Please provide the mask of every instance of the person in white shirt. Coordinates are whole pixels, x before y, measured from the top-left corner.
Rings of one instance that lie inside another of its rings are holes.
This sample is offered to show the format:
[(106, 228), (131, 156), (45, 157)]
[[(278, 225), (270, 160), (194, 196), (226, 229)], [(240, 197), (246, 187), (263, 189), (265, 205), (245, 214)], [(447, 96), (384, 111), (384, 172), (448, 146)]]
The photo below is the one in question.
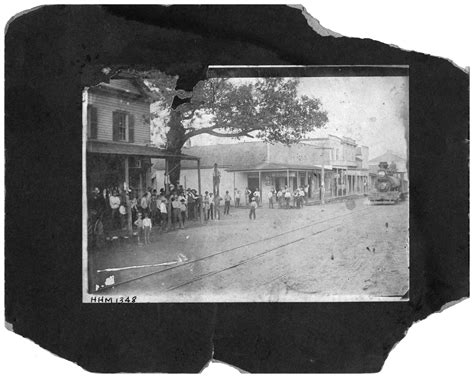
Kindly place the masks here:
[(260, 192), (257, 188), (254, 193), (254, 197), (256, 201), (258, 206), (260, 206)]
[(148, 211), (148, 200), (146, 192), (142, 197), (140, 201), (141, 210), (143, 213), (147, 211)]
[(164, 230), (162, 229), (167, 228), (167, 224), (168, 216), (166, 200), (164, 197), (161, 201), (160, 206), (161, 224), (161, 230)]
[(109, 200), (109, 202), (111, 210), (111, 220), (112, 226), (114, 229), (119, 226), (118, 225), (119, 215), (118, 213), (121, 201), (120, 202), (120, 198), (117, 193), (117, 192), (114, 191), (112, 195), (110, 195)]
[(214, 220), (214, 216), (215, 202), (214, 194), (212, 193), (210, 193), (209, 196), (209, 206), (210, 206), (208, 211), (208, 215), (207, 219), (210, 220), (208, 219)]
[(252, 220), (252, 216), (255, 221), (256, 217), (256, 210), (258, 206), (255, 196), (251, 199), (250, 206), (249, 219)]
[(179, 201), (177, 196), (173, 196), (171, 204), (172, 206), (173, 226), (173, 230), (176, 226), (178, 222), (179, 224), (179, 228), (182, 229), (184, 228), (183, 225), (181, 214), (181, 202)]
[(274, 191), (272, 188), (268, 193), (267, 197), (268, 195), (269, 208), (273, 208), (273, 201), (274, 195)]
[(302, 186), (299, 191), (299, 195), (300, 207), (302, 208), (304, 206), (305, 202), (305, 192)]
[(143, 219), (142, 223), (144, 231), (144, 241), (145, 245), (150, 244), (150, 237), (152, 226), (152, 222), (150, 218), (149, 217), (148, 213), (145, 213), (144, 219)]
[(277, 194), (276, 194), (278, 206), (280, 208), (282, 208), (283, 193), (281, 189), (279, 190), (278, 190)]
[(241, 193), (239, 189), (238, 191), (236, 187), (234, 191), (235, 193), (235, 207), (240, 207), (240, 201)]
[(286, 189), (284, 196), (286, 203), (286, 208), (289, 209), (290, 207), (291, 193), (289, 189)]

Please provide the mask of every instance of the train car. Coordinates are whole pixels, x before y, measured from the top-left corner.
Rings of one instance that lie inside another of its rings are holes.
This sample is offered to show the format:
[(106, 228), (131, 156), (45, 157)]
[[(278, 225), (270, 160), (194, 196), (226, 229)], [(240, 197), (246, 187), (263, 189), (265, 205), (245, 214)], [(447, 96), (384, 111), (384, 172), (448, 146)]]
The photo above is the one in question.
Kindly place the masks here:
[(389, 166), (387, 162), (380, 162), (379, 167), (375, 181), (374, 189), (369, 194), (368, 198), (371, 204), (395, 204), (402, 200), (404, 200), (408, 194), (408, 190), (407, 189), (408, 185), (403, 172), (398, 172)]

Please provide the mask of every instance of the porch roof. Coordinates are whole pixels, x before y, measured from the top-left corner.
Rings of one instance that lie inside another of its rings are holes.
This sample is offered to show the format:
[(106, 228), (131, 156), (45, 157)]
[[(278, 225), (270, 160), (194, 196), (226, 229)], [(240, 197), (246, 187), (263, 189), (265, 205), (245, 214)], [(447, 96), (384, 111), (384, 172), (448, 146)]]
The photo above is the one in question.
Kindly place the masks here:
[(141, 156), (155, 158), (179, 157), (183, 160), (200, 160), (200, 158), (194, 156), (183, 154), (173, 154), (163, 149), (155, 147), (126, 143), (116, 142), (110, 141), (88, 140), (86, 146), (86, 151), (90, 153), (133, 156)]
[(313, 170), (319, 169), (322, 167), (319, 165), (305, 165), (289, 164), (267, 163), (262, 163), (250, 166), (235, 166), (224, 169), (229, 172), (240, 172), (263, 171), (284, 171), (288, 170), (292, 171)]

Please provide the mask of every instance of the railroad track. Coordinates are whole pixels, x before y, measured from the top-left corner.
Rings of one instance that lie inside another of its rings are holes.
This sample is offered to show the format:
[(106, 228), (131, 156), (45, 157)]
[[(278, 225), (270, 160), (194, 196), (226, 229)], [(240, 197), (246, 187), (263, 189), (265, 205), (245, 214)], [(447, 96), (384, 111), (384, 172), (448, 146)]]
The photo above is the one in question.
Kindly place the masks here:
[[(256, 245), (274, 240), (286, 235), (290, 235), (309, 228), (350, 217), (362, 213), (370, 214), (378, 210), (371, 207), (365, 207), (361, 209), (353, 210), (349, 213), (339, 215), (321, 220), (274, 235), (224, 250), (216, 252), (200, 258), (183, 262), (178, 265), (170, 266), (160, 270), (144, 274), (125, 280), (117, 282), (112, 285), (97, 290), (97, 292), (109, 291), (110, 289), (152, 276), (167, 274), (181, 270), (186, 269), (195, 264), (221, 256)], [(264, 251), (241, 260), (219, 269), (210, 271), (199, 275), (178, 284), (167, 287), (165, 291), (172, 291), (216, 275), (243, 265), (269, 254), (289, 245), (294, 244), (314, 235), (320, 234), (339, 227), (342, 223), (338, 223), (317, 231), (309, 233), (293, 240), (288, 240), (288, 236), (285, 241), (271, 248), (265, 249)]]

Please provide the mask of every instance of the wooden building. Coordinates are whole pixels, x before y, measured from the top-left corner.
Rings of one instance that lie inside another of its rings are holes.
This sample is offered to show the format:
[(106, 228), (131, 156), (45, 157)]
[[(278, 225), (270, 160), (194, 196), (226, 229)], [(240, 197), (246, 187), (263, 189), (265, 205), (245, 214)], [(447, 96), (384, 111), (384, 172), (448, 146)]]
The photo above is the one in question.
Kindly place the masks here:
[[(139, 197), (151, 186), (151, 158), (163, 159), (173, 155), (150, 144), (150, 101), (147, 95), (132, 78), (125, 79), (111, 79), (109, 83), (102, 83), (94, 87), (84, 89), (83, 98), (83, 110), (86, 123), (86, 163), (87, 193), (95, 188), (104, 189), (129, 187), (132, 191), (132, 195)], [(180, 155), (181, 159), (198, 160), (197, 158), (185, 155)]]

